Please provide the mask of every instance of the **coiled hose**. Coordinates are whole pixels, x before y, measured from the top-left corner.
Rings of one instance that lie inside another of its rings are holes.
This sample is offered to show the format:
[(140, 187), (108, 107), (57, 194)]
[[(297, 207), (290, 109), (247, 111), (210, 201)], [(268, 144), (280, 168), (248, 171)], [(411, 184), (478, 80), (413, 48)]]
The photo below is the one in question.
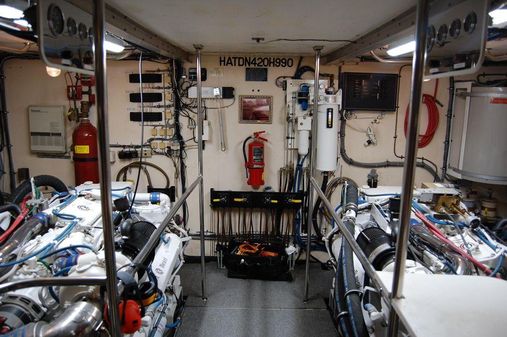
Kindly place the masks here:
[[(436, 98), (433, 96), (427, 94), (423, 94), (423, 103), (426, 105), (428, 113), (428, 124), (425, 133), (419, 136), (418, 148), (423, 148), (430, 144), (434, 136), (439, 124), (439, 111), (437, 105)], [(409, 112), (409, 105), (407, 107), (405, 115), (404, 127), (405, 137), (407, 133), (408, 116)]]

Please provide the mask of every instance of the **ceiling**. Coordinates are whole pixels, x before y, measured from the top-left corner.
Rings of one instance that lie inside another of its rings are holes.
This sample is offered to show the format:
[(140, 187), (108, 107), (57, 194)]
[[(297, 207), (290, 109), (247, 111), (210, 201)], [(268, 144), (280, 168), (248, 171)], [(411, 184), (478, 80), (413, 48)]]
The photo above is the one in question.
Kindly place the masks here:
[[(192, 52), (194, 44), (203, 44), (205, 53), (260, 53), (311, 54), (313, 45), (324, 45), (324, 54), (338, 48), (347, 43), (341, 42), (330, 42), (308, 41), (303, 42), (271, 41), (279, 39), (307, 39), (354, 40), (416, 5), (416, 0), (205, 0), (106, 0), (109, 4), (175, 45)], [(253, 42), (251, 37), (262, 37), (266, 41), (259, 43)]]

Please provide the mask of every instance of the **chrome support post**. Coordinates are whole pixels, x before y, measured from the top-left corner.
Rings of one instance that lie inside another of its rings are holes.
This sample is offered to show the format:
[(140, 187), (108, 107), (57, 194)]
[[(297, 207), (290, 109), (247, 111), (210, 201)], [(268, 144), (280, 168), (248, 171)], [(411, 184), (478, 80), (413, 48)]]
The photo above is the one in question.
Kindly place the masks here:
[(416, 44), (413, 56), (413, 69), (411, 82), (410, 109), (408, 124), (408, 128), (407, 141), (405, 149), (405, 161), (403, 173), (403, 180), (400, 206), (401, 210), (396, 246), (396, 251), (392, 290), (391, 308), (389, 317), (388, 336), (393, 337), (398, 336), (399, 318), (392, 305), (393, 301), (397, 300), (403, 297), (403, 289), (408, 242), (410, 227), (410, 222), (415, 174), (418, 139), (419, 110), (420, 110), (422, 88), (425, 64), (426, 44), (429, 10), (429, 0), (418, 0), (417, 5), (415, 40)]
[(201, 178), (199, 189), (199, 213), (200, 235), (200, 247), (201, 269), (201, 284), (202, 300), (206, 302), (206, 280), (205, 251), (205, 234), (204, 211), (204, 195), (203, 172), (203, 138), (202, 140), (203, 133), (203, 123), (204, 119), (202, 107), (202, 92), (201, 69), (201, 51), (204, 46), (197, 44), (194, 47), (196, 51), (197, 84), (197, 117), (198, 149), (198, 173)]
[[(311, 179), (314, 175), (314, 160), (316, 156), (317, 123), (318, 106), (319, 96), (319, 84), (320, 62), (320, 58), (323, 47), (321, 46), (314, 46), (315, 56), (315, 67), (313, 103), (312, 125), (310, 145), (311, 145), (310, 155), (308, 159), (308, 166), (310, 170), (309, 173)], [(309, 298), (309, 281), (310, 267), (311, 249), (312, 227), (312, 216), (313, 210), (314, 192), (312, 184), (309, 184), (308, 195), (307, 231), (307, 245), (306, 250), (305, 273), (305, 278), (304, 301), (307, 302)]]
[(95, 32), (94, 37), (95, 55), (95, 66), (97, 109), (98, 146), (99, 160), (101, 204), (102, 221), (104, 241), (105, 265), (107, 280), (106, 284), (108, 309), (110, 326), (110, 332), (113, 336), (117, 337), (121, 336), (121, 328), (118, 310), (118, 299), (117, 276), (115, 250), (113, 233), (114, 227), (112, 217), (112, 208), (111, 175), (109, 157), (108, 111), (106, 51), (105, 50), (105, 4), (104, 0), (94, 0), (94, 24)]

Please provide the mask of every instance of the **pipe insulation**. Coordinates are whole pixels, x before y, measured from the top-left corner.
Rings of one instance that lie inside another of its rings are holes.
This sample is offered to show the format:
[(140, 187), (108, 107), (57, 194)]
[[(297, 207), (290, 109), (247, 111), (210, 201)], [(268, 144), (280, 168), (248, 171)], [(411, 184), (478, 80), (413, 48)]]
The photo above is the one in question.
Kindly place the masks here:
[(98, 329), (102, 321), (102, 314), (98, 307), (93, 303), (81, 301), (75, 303), (66, 309), (64, 313), (53, 321), (49, 323), (42, 321), (35, 323), (31, 323), (15, 330), (4, 335), (4, 337), (65, 337), (69, 336), (78, 337), (86, 337), (92, 332)]

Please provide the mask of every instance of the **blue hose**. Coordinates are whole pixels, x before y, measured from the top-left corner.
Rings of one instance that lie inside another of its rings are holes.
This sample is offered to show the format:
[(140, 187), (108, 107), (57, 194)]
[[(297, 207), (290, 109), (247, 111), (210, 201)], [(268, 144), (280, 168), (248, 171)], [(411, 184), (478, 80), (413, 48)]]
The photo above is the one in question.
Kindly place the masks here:
[(505, 259), (505, 255), (503, 253), (499, 258), (499, 259), (495, 268), (489, 276), (495, 277), (498, 272), (499, 272), (503, 265)]

